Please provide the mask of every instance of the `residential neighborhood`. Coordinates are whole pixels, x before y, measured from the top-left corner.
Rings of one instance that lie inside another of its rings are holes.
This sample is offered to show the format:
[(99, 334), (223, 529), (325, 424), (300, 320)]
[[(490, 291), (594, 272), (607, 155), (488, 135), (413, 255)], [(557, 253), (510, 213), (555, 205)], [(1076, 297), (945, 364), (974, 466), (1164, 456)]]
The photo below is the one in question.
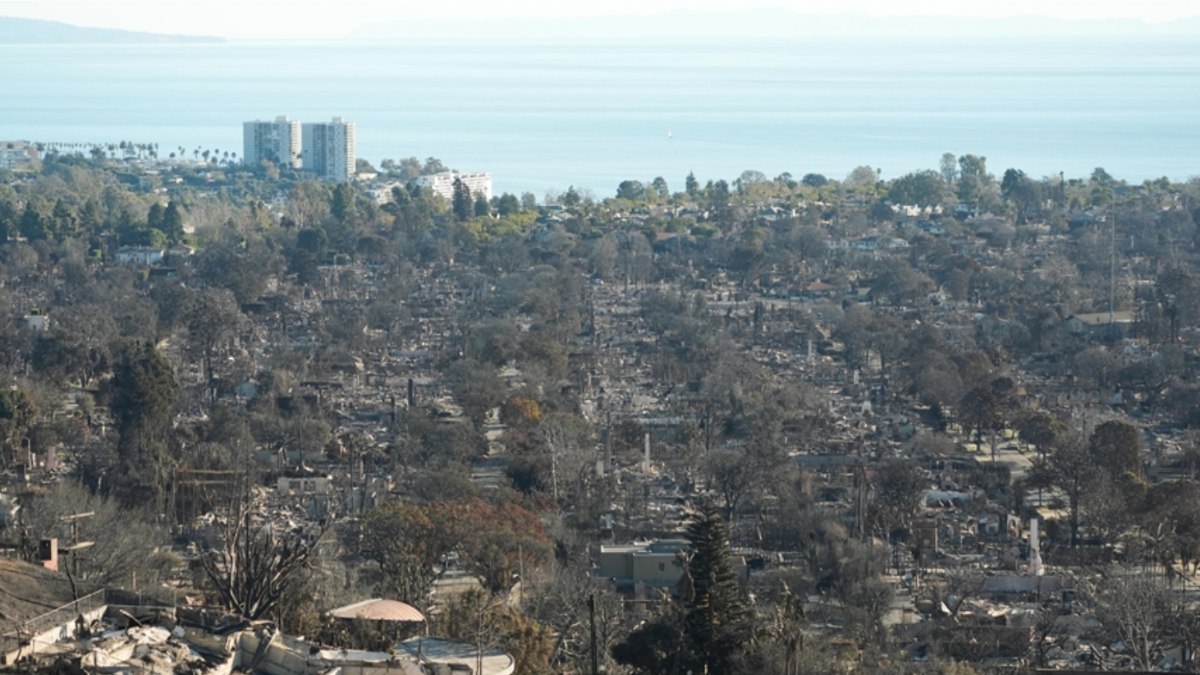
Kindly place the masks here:
[(1200, 278), (1195, 269), (1200, 182), (1126, 184), (1098, 169), (1090, 177), (1032, 179), (1014, 168), (994, 177), (981, 156), (943, 157), (942, 168), (884, 181), (869, 167), (841, 179), (746, 172), (732, 181), (623, 181), (609, 199), (570, 190), (540, 197), (475, 190), (434, 158), (362, 166), (352, 181), (316, 181), (290, 164), (158, 156), (130, 144), (133, 154), (46, 146), (24, 166), (0, 166), (0, 430), (0, 667), (31, 671), (529, 673), (836, 672), (1029, 673), (1055, 670), (1189, 672), (1196, 667), (1195, 581), (1200, 515), (1195, 427)]

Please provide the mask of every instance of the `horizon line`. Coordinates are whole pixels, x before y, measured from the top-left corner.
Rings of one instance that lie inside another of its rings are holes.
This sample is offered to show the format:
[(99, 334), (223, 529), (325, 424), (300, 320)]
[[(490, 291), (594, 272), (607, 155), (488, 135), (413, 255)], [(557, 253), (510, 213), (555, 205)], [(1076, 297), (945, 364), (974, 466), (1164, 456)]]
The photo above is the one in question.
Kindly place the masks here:
[[(675, 8), (645, 12), (593, 12), (582, 14), (505, 15), (456, 17), (444, 16), (420, 16), (409, 20), (397, 18), (355, 25), (338, 34), (317, 35), (300, 31), (290, 36), (264, 35), (243, 35), (202, 31), (196, 32), (164, 31), (120, 25), (101, 25), (39, 16), (0, 14), (0, 18), (48, 23), (85, 31), (117, 31), (136, 35), (185, 40), (199, 39), (244, 42), (334, 42), (352, 40), (384, 42), (395, 39), (431, 41), (454, 40), (452, 33), (418, 36), (398, 34), (393, 38), (370, 35), (371, 31), (408, 24), (423, 27), (443, 25), (481, 27), (493, 24), (532, 22), (531, 29), (550, 24), (580, 24), (594, 20), (617, 21), (627, 18), (643, 20), (682, 17), (705, 18), (764, 15), (779, 15), (827, 20), (863, 19), (874, 22), (888, 20), (929, 21), (928, 32), (936, 32), (939, 27), (988, 22), (1050, 21), (1054, 23), (1111, 30), (1122, 26), (1137, 29), (1164, 29), (1176, 24), (1196, 23), (1200, 28), (1200, 12), (1161, 19), (1138, 16), (1083, 17), (1024, 11), (985, 14), (917, 12), (909, 13), (858, 10), (826, 12), (779, 7), (751, 7), (729, 10)], [(804, 33), (804, 27), (764, 26), (766, 32), (775, 35)], [(553, 40), (555, 35), (533, 35), (527, 31), (510, 36), (495, 35), (497, 41), (535, 37)], [(728, 37), (756, 38), (760, 36), (743, 30), (738, 25)], [(898, 30), (894, 27), (874, 25), (862, 27), (889, 30)], [(640, 26), (630, 25), (635, 34)], [(1035, 34), (1039, 26), (1029, 25)], [(699, 25), (681, 27), (695, 30)], [(621, 36), (595, 35), (600, 38)], [(576, 39), (577, 34), (563, 39)], [(1004, 26), (1010, 30), (1018, 26)]]

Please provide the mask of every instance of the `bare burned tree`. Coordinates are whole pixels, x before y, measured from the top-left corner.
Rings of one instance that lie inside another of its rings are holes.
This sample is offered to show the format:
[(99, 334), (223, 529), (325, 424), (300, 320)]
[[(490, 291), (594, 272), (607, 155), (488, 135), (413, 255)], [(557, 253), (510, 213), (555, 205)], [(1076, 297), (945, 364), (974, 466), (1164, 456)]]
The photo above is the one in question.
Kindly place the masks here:
[(248, 620), (255, 620), (263, 617), (303, 580), (302, 570), (306, 568), (320, 535), (302, 531), (277, 532), (272, 524), (255, 522), (248, 507), (242, 506), (232, 512), (223, 529), (220, 544), (209, 548), (201, 559), (206, 574), (226, 605), (235, 613)]
[(1104, 580), (1096, 595), (1096, 617), (1111, 639), (1120, 640), (1127, 646), (1137, 667), (1146, 671), (1152, 670), (1161, 658), (1163, 650), (1169, 645), (1174, 622), (1171, 611), (1174, 605), (1172, 592), (1160, 578), (1148, 575), (1134, 569), (1119, 569)]

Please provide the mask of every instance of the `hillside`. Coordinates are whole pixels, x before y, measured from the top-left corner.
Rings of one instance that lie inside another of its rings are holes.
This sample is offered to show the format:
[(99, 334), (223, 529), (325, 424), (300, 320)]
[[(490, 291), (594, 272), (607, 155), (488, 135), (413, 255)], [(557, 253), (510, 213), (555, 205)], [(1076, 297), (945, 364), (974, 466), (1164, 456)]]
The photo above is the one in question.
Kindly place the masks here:
[(72, 601), (70, 584), (65, 576), (25, 562), (6, 558), (0, 558), (0, 632), (6, 632), (13, 624), (48, 612)]
[(221, 38), (198, 36), (170, 35), (78, 26), (60, 22), (10, 17), (0, 17), (0, 44), (92, 44), (103, 43), (108, 44), (131, 43), (201, 43), (224, 42)]

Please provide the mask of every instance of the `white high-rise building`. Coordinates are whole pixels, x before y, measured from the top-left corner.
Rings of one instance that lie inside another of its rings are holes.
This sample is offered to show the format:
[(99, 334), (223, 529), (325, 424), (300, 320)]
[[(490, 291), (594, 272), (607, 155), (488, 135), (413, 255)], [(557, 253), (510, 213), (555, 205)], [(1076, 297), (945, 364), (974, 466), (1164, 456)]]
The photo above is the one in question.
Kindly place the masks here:
[(341, 117), (334, 117), (330, 123), (302, 123), (302, 143), (301, 154), (302, 168), (313, 173), (320, 178), (342, 181), (349, 181), (356, 171), (355, 141), (355, 122), (344, 122)]
[(299, 121), (289, 121), (286, 116), (279, 116), (273, 121), (244, 121), (244, 136), (243, 161), (247, 166), (256, 167), (264, 158), (279, 166), (289, 166), (293, 168), (300, 168), (301, 136), (301, 125)]
[(484, 199), (490, 201), (493, 195), (492, 178), (489, 172), (473, 172), (469, 173), (447, 172), (421, 176), (418, 180), (419, 184), (430, 189), (449, 201), (453, 201), (454, 185), (456, 179), (461, 179), (472, 195), (477, 198), (482, 195)]

